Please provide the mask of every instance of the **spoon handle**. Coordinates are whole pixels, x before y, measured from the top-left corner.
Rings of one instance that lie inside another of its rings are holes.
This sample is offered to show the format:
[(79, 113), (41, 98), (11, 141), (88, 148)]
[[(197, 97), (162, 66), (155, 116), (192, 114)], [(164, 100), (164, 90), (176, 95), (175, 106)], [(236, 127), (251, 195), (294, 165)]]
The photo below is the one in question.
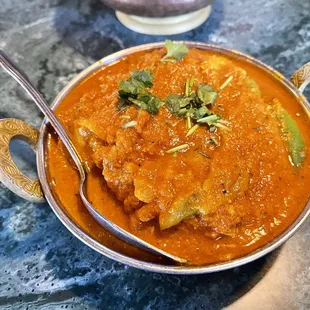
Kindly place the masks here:
[(66, 131), (54, 113), (50, 108), (43, 97), (39, 92), (32, 84), (26, 74), (22, 73), (22, 70), (17, 67), (1, 49), (0, 52), (0, 64), (23, 88), (30, 96), (51, 124), (71, 155), (78, 169), (81, 174), (81, 178), (85, 180), (85, 172), (83, 167), (81, 163), (81, 159), (75, 147), (72, 143)]

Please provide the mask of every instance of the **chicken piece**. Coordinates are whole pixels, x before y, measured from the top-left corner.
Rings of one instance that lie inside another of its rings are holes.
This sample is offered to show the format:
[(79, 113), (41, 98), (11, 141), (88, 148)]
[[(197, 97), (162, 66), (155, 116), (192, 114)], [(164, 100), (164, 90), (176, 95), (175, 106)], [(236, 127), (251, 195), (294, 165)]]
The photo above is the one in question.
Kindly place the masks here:
[(154, 202), (152, 203), (146, 204), (135, 212), (138, 218), (141, 222), (147, 222), (154, 219), (159, 216), (160, 210), (158, 206), (159, 205)]
[(140, 174), (138, 174), (134, 181), (135, 192), (134, 193), (137, 198), (142, 201), (146, 203), (150, 203), (151, 202), (155, 199), (156, 193), (156, 191), (154, 187), (149, 181), (149, 179), (147, 177)]

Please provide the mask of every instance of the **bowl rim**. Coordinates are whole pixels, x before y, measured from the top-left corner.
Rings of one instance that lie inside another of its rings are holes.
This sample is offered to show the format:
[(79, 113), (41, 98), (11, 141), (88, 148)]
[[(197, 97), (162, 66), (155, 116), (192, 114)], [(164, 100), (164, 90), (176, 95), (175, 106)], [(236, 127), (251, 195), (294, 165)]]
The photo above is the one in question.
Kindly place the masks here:
[[(154, 272), (178, 275), (201, 274), (216, 272), (238, 267), (245, 264), (253, 261), (269, 253), (281, 245), (291, 237), (299, 228), (306, 219), (310, 213), (310, 199), (304, 208), (291, 225), (273, 240), (244, 256), (228, 261), (206, 265), (196, 266), (189, 266), (163, 265), (137, 259), (120, 253), (100, 243), (92, 237), (70, 218), (62, 208), (53, 193), (49, 185), (47, 175), (46, 146), (47, 129), (48, 121), (44, 117), (40, 130), (40, 135), (37, 147), (37, 166), (39, 179), (46, 199), (53, 211), (59, 219), (73, 235), (79, 239), (84, 243), (98, 252), (109, 258), (127, 265), (140, 269)], [(175, 41), (178, 42), (184, 42), (188, 47), (218, 52), (226, 55), (240, 58), (258, 67), (279, 81), (300, 103), (305, 110), (306, 114), (310, 115), (310, 104), (298, 89), (287, 79), (280, 73), (271, 67), (256, 59), (250, 56), (235, 50), (207, 43), (188, 41)], [(158, 42), (134, 46), (109, 55), (96, 62), (85, 69), (69, 82), (56, 97), (51, 105), (51, 109), (55, 110), (62, 100), (70, 91), (76, 85), (99, 68), (109, 66), (117, 62), (122, 58), (137, 52), (161, 48), (165, 46), (165, 42)]]

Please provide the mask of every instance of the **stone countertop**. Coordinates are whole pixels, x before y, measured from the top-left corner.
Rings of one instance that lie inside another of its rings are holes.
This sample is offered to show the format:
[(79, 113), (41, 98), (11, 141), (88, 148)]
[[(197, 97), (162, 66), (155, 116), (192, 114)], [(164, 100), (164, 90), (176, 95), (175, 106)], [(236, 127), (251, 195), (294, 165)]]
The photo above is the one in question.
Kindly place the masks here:
[[(310, 309), (310, 303), (310, 245), (310, 218), (303, 226), (284, 246), (256, 262), (228, 271), (208, 275), (190, 276), (170, 276), (141, 271), (107, 259), (80, 242), (60, 223), (47, 204), (37, 205), (19, 198), (0, 184), (0, 309), (7, 309), (186, 309)], [(80, 0), (2, 0), (0, 8), (0, 47), (19, 64), (46, 98), (50, 102), (69, 80), (94, 61), (120, 49), (148, 42), (163, 41), (165, 37), (141, 35), (128, 30), (117, 21), (113, 12), (98, 1)], [(205, 24), (194, 30), (171, 38), (208, 42), (234, 48), (256, 57), (289, 76), (303, 64), (310, 60), (310, 2), (302, 0), (261, 0), (253, 1), (217, 0), (213, 6), (212, 14)], [(39, 127), (43, 116), (15, 82), (1, 70), (0, 75), (0, 118), (15, 117)], [(14, 157), (19, 166), (30, 175), (35, 174), (35, 155), (21, 143), (13, 142), (12, 147)]]

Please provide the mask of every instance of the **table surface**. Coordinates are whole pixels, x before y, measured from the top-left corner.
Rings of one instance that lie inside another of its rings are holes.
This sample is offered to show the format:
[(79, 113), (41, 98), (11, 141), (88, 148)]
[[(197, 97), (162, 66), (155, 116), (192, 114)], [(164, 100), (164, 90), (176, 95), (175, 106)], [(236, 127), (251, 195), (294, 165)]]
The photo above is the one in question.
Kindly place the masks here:
[[(284, 246), (256, 262), (228, 271), (208, 275), (190, 276), (172, 276), (146, 272), (122, 265), (102, 256), (79, 241), (60, 223), (47, 204), (41, 205), (30, 203), (16, 196), (0, 184), (0, 309), (58, 309), (62, 308), (87, 309), (247, 309), (310, 309), (310, 242), (310, 218), (303, 226)], [(128, 30), (117, 21), (113, 11), (97, 1), (79, 0), (2, 0), (0, 7), (0, 47), (20, 65), (49, 102), (78, 73), (90, 64), (106, 55), (124, 48), (144, 43), (164, 40), (164, 37), (141, 35)], [(217, 0), (213, 6), (212, 14), (205, 24), (194, 30), (171, 38), (177, 40), (181, 39), (214, 43), (239, 50), (254, 56), (289, 76), (303, 64), (310, 60), (310, 0), (259, 0), (253, 1)], [(42, 118), (40, 112), (15, 82), (1, 71), (0, 76), (0, 118), (19, 118), (39, 128)], [(35, 157), (31, 150), (20, 143), (14, 142), (12, 148), (14, 157), (19, 166), (31, 176), (35, 173)]]

